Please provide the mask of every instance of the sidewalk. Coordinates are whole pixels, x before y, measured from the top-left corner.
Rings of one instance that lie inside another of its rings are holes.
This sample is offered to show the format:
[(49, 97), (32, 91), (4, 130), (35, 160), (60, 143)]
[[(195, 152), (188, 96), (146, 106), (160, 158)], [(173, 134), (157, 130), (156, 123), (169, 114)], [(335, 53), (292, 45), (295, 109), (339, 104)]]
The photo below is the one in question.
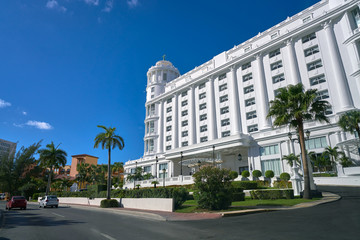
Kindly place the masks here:
[(304, 203), (298, 204), (294, 206), (288, 207), (263, 207), (259, 208), (242, 210), (225, 212), (211, 213), (182, 213), (170, 212), (154, 211), (133, 209), (115, 208), (102, 208), (95, 206), (82, 205), (70, 204), (64, 204), (60, 206), (65, 207), (84, 208), (98, 211), (103, 211), (129, 216), (150, 220), (161, 221), (189, 221), (196, 220), (219, 219), (217, 218), (236, 216), (251, 214), (264, 212), (289, 210), (302, 208), (311, 207), (318, 205), (336, 201), (340, 199), (340, 196), (332, 193), (323, 192), (323, 198), (320, 200)]

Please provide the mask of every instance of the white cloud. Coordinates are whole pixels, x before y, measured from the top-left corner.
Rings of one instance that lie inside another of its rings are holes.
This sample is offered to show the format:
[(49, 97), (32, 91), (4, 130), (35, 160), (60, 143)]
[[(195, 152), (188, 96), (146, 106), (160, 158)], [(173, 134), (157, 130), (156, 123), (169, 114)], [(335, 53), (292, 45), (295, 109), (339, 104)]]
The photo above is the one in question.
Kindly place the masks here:
[(26, 125), (35, 127), (39, 129), (45, 130), (49, 130), (53, 128), (49, 123), (36, 121), (28, 121), (26, 124)]
[(127, 0), (127, 3), (130, 8), (133, 8), (139, 5), (139, 1), (137, 0)]
[(113, 7), (113, 2), (114, 4), (113, 0), (107, 0), (105, 4), (105, 6), (103, 10), (101, 11), (106, 12), (110, 12), (111, 11)]
[(57, 10), (62, 12), (66, 12), (68, 10), (64, 7), (59, 5), (57, 1), (55, 0), (48, 0), (47, 4), (46, 2), (46, 7), (49, 9)]
[(11, 103), (5, 101), (1, 99), (0, 100), (0, 108), (4, 108), (12, 105), (11, 104)]
[(27, 112), (23, 111), (22, 114), (26, 116), (27, 114)]
[(91, 5), (98, 6), (99, 4), (99, 0), (84, 0), (85, 3)]

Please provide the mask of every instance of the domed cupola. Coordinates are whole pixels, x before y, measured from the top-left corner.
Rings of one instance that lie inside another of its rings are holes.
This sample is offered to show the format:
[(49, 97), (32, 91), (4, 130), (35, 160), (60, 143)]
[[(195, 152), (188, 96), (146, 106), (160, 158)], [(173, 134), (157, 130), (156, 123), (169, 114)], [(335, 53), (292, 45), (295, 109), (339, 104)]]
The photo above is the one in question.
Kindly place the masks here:
[(165, 85), (169, 82), (180, 76), (178, 69), (174, 67), (172, 63), (169, 61), (165, 60), (165, 55), (164, 55), (162, 60), (156, 62), (155, 66), (153, 66), (148, 70), (147, 75), (147, 101), (148, 101), (157, 96), (165, 91)]

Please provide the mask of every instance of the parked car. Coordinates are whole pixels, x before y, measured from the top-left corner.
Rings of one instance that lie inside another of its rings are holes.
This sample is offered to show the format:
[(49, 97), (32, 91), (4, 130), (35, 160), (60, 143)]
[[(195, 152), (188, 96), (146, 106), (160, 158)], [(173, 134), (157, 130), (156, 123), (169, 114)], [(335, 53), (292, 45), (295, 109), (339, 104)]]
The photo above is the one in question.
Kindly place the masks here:
[(17, 208), (24, 209), (24, 211), (27, 207), (27, 202), (24, 196), (13, 196), (6, 204), (6, 208), (7, 210), (11, 210), (13, 208)]
[(58, 207), (59, 201), (57, 197), (58, 196), (52, 195), (47, 195), (49, 196), (42, 197), (39, 202), (39, 206), (40, 208), (42, 207), (46, 208), (47, 207), (54, 207), (54, 205), (57, 209)]

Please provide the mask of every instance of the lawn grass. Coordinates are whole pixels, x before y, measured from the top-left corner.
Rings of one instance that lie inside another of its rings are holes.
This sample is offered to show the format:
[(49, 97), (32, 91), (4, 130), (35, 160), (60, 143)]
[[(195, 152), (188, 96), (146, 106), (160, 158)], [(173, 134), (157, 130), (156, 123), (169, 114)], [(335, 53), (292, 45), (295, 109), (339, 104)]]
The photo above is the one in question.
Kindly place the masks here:
[[(263, 207), (270, 206), (280, 207), (285, 206), (283, 207), (293, 206), (302, 203), (314, 201), (321, 199), (322, 198), (305, 199), (298, 197), (293, 198), (295, 199), (287, 199), (265, 200), (253, 200), (249, 197), (245, 197), (245, 201), (240, 201), (232, 202), (232, 204), (230, 208), (225, 210), (221, 210), (217, 212), (229, 211), (234, 211), (248, 209), (252, 209), (258, 207), (265, 206)], [(197, 208), (197, 204), (196, 200), (188, 200), (184, 202), (184, 203), (180, 208), (176, 210), (176, 212), (183, 213), (209, 212), (215, 212), (217, 211), (211, 211)]]

